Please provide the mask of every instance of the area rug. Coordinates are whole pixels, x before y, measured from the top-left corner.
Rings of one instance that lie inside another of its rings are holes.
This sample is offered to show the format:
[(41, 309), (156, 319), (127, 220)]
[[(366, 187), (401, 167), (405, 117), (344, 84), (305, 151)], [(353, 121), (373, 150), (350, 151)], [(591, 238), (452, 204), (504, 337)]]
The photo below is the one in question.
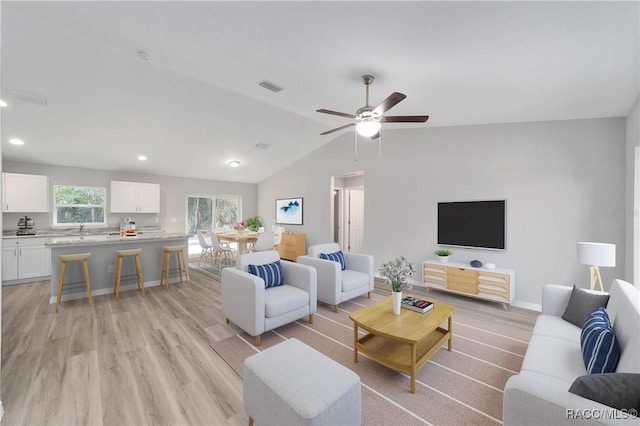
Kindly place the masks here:
[(313, 324), (308, 324), (304, 319), (263, 334), (261, 347), (254, 347), (252, 337), (244, 333), (211, 343), (211, 348), (229, 364), (238, 375), (242, 378), (242, 366), (245, 358), (290, 338), (296, 338), (319, 351), (358, 374), (362, 384), (362, 424), (367, 425), (411, 425), (415, 424), (440, 425), (493, 425), (502, 423), (503, 389), (508, 378), (519, 372), (531, 333), (501, 321), (482, 321), (458, 310), (454, 315), (454, 328), (453, 351), (449, 352), (444, 345), (419, 371), (416, 380), (416, 394), (409, 393), (410, 380), (408, 375), (399, 373), (380, 365), (359, 353), (359, 363), (353, 363), (353, 326), (349, 317), (350, 313), (383, 298), (375, 294), (372, 299), (360, 297), (340, 305), (340, 310), (337, 314), (328, 306), (319, 303)]

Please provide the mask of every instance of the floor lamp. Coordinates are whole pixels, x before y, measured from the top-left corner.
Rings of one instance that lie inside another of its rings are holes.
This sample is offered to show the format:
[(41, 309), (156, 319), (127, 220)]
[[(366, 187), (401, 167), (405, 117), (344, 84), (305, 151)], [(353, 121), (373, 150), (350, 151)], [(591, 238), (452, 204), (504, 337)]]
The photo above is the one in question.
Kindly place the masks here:
[(615, 267), (616, 252), (616, 248), (615, 244), (588, 242), (577, 242), (577, 259), (579, 263), (590, 266), (590, 289), (593, 290), (597, 281), (600, 291), (604, 291), (601, 277), (599, 267)]

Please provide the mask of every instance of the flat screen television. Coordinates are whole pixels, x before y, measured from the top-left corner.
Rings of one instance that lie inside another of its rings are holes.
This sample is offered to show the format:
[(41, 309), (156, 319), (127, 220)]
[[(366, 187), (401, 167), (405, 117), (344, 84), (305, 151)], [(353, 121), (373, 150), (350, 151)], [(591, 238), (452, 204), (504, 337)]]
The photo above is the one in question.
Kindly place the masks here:
[(489, 200), (485, 201), (438, 202), (438, 231), (437, 235), (438, 245), (500, 250), (506, 250), (506, 200)]

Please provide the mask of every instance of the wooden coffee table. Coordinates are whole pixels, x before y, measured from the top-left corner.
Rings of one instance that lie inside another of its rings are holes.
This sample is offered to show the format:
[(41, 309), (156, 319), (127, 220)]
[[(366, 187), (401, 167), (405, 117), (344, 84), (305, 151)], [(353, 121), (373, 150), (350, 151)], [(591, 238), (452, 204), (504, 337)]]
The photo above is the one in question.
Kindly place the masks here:
[[(400, 315), (393, 315), (392, 298), (388, 297), (367, 307), (354, 312), (349, 317), (354, 323), (354, 362), (358, 362), (358, 350), (373, 360), (394, 370), (410, 374), (411, 380), (410, 389), (411, 393), (415, 393), (415, 381), (416, 373), (448, 339), (448, 350), (452, 352), (452, 316), (456, 308), (443, 302), (431, 299), (434, 304), (434, 308), (425, 314), (402, 308)], [(358, 339), (358, 330), (359, 326), (370, 333)], [(439, 325), (448, 319), (448, 329), (443, 329)]]

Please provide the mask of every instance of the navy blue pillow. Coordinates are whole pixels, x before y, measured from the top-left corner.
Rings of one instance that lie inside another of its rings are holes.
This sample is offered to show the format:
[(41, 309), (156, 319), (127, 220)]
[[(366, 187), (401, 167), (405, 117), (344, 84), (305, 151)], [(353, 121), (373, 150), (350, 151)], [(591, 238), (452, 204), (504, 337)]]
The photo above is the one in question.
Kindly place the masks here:
[(344, 255), (342, 251), (337, 251), (339, 252), (331, 253), (320, 253), (320, 258), (337, 262), (341, 265), (341, 270), (345, 270), (345, 264)]
[(618, 342), (606, 311), (604, 307), (600, 307), (590, 315), (584, 324), (581, 334), (581, 347), (584, 364), (588, 373), (614, 373), (620, 357), (620, 350)]
[(284, 285), (281, 263), (278, 259), (278, 261), (272, 263), (261, 265), (255, 265), (249, 264), (248, 267), (249, 273), (250, 273), (263, 279), (265, 283), (265, 288), (267, 288)]

